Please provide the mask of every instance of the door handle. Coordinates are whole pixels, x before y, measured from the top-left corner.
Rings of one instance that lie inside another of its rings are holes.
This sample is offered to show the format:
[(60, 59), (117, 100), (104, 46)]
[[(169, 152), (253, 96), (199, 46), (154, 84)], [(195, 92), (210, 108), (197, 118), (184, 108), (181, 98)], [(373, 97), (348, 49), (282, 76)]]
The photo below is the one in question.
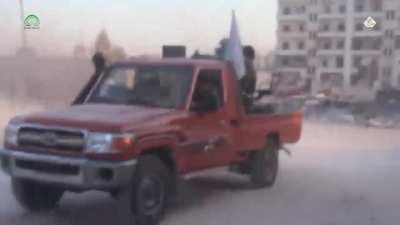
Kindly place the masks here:
[(207, 144), (206, 146), (205, 144), (204, 151), (207, 152), (208, 152), (214, 149), (218, 146), (224, 143), (225, 141), (223, 137), (216, 137), (209, 139), (208, 143)]
[(240, 124), (239, 120), (233, 119), (229, 121), (229, 123), (231, 126), (235, 126), (236, 127), (240, 126)]
[(234, 126), (240, 126), (240, 124), (239, 120), (234, 119), (227, 121), (228, 120), (223, 120), (219, 121), (219, 124), (225, 126), (229, 126), (227, 125)]

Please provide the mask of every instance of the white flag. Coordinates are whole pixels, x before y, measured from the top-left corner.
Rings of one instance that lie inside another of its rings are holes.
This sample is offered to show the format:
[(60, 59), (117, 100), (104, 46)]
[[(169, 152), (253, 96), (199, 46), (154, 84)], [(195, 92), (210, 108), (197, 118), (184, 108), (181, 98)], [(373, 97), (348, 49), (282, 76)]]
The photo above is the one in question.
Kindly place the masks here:
[(240, 80), (245, 74), (245, 65), (242, 47), (239, 31), (238, 26), (236, 20), (235, 12), (233, 10), (232, 15), (231, 27), (230, 36), (227, 45), (225, 48), (224, 57), (225, 60), (229, 61), (233, 64), (236, 74)]

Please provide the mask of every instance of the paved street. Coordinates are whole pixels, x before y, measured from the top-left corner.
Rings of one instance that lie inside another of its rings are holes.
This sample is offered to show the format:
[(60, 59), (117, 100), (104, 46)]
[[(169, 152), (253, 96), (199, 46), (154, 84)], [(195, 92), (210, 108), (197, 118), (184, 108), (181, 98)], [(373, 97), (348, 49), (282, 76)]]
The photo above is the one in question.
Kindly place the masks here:
[[(305, 124), (302, 142), (289, 147), (293, 153), (291, 157), (281, 153), (281, 169), (277, 183), (272, 189), (252, 190), (246, 178), (228, 173), (223, 169), (212, 170), (189, 176), (181, 186), (182, 191), (176, 204), (169, 209), (162, 225), (219, 225), (223, 224), (240, 225), (279, 225), (352, 225), (356, 224), (371, 225), (390, 225), (399, 223), (400, 191), (400, 130), (369, 129), (338, 125), (310, 123)], [(17, 205), (12, 196), (7, 177), (0, 175), (0, 224), (9, 225), (94, 225), (113, 224), (117, 216), (116, 203), (105, 194), (94, 192), (82, 194), (67, 194), (57, 209), (50, 213), (38, 214), (26, 213)]]

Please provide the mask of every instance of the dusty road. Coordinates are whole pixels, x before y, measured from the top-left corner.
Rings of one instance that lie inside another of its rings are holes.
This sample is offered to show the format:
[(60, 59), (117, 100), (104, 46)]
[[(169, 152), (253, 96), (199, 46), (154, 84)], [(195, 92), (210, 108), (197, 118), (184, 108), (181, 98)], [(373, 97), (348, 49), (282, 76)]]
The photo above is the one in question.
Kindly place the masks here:
[[(281, 169), (277, 183), (272, 189), (252, 190), (249, 186), (246, 178), (228, 173), (223, 169), (212, 170), (191, 176), (181, 186), (182, 191), (178, 201), (168, 212), (162, 224), (169, 225), (220, 225), (224, 224), (239, 225), (344, 225), (392, 225), (400, 223), (400, 130), (369, 129), (337, 125), (306, 123), (302, 142), (290, 147), (293, 152), (291, 157), (281, 153)], [(9, 185), (9, 179), (2, 174), (0, 178), (0, 225), (98, 225), (113, 224), (116, 217), (116, 202), (110, 199), (105, 194), (94, 192), (80, 195), (68, 194), (63, 198), (59, 207), (51, 213), (41, 214), (30, 214), (23, 211), (13, 199)]]

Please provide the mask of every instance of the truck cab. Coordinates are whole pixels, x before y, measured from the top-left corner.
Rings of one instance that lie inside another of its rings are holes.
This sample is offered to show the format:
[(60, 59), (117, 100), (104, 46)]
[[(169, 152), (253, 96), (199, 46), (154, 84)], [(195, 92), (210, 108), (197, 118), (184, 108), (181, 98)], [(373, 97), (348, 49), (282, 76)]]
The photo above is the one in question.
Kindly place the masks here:
[(274, 184), (278, 170), (278, 150), (286, 143), (295, 143), (300, 139), (303, 115), (299, 110), (282, 114), (261, 110), (255, 101), (254, 109), (245, 109), (242, 103), (239, 84), (231, 65), (226, 62), (217, 60), (163, 59), (161, 60), (132, 60), (116, 63), (107, 67), (97, 79), (82, 103), (68, 107), (62, 110), (52, 110), (13, 118), (6, 127), (4, 148), (0, 152), (2, 169), (11, 176), (14, 193), (18, 201), (28, 210), (36, 210), (49, 209), (55, 206), (65, 191), (101, 190), (115, 194), (128, 193), (128, 198), (132, 200), (130, 206), (138, 221), (144, 221), (152, 218), (158, 220), (162, 211), (176, 187), (176, 180), (179, 175), (210, 168), (228, 166), (234, 171), (248, 176), (255, 186), (260, 187), (270, 186)]

